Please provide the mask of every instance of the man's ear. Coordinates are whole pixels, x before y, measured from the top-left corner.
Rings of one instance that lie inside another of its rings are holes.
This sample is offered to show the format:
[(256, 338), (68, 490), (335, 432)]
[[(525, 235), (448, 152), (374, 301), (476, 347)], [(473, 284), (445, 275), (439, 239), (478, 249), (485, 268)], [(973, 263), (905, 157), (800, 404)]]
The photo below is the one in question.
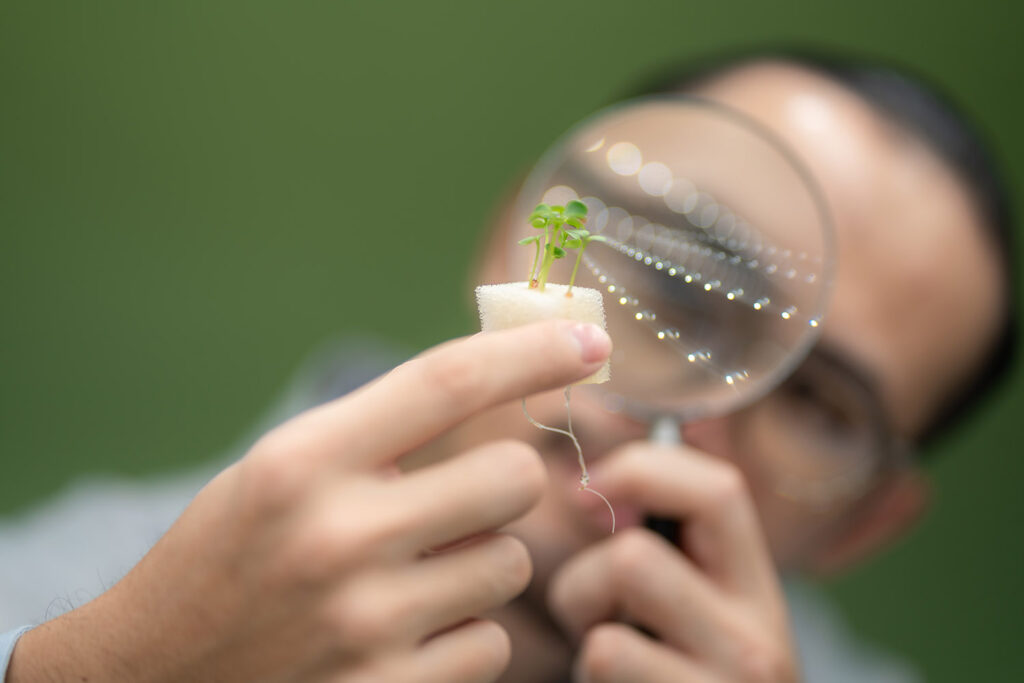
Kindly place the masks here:
[(812, 573), (828, 576), (846, 568), (874, 554), (908, 532), (922, 516), (929, 504), (931, 487), (929, 482), (920, 471), (909, 469), (896, 474), (874, 493), (846, 528), (810, 558), (807, 567)]

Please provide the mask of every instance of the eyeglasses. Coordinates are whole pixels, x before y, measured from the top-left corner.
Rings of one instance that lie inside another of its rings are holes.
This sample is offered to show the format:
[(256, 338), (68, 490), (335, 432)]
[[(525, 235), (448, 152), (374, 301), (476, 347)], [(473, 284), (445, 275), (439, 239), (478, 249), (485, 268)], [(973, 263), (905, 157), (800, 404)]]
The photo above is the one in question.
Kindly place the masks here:
[[(746, 476), (776, 495), (801, 506), (820, 511), (850, 504), (868, 494), (882, 477), (907, 465), (911, 457), (911, 446), (894, 432), (878, 395), (867, 376), (842, 356), (825, 346), (815, 347), (789, 377), (769, 393), (747, 407), (727, 416), (726, 421), (737, 462)], [(603, 395), (602, 406), (610, 412), (631, 412), (620, 396), (613, 393)], [(658, 397), (665, 415), (673, 415), (671, 397), (664, 395)], [(655, 419), (655, 412), (643, 419)]]
[(804, 362), (786, 381), (760, 400), (732, 416), (729, 421), (738, 451), (749, 476), (758, 478), (779, 496), (804, 505), (820, 508), (848, 503), (866, 494), (883, 474), (903, 465), (909, 457), (909, 448), (892, 430), (877, 395), (858, 373), (833, 354), (821, 349), (813, 351)]

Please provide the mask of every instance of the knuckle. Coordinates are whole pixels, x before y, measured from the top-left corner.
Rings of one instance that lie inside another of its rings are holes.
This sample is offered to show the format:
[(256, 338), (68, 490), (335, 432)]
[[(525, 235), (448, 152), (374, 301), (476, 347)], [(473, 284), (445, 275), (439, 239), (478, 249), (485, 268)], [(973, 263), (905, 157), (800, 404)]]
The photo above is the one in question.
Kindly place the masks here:
[(790, 649), (784, 643), (770, 636), (765, 630), (748, 623), (744, 625), (738, 624), (731, 631), (729, 642), (731, 646), (727, 652), (733, 674), (740, 680), (750, 683), (787, 683), (797, 680), (797, 668)]
[(496, 476), (508, 485), (502, 488), (511, 491), (513, 486), (522, 495), (539, 499), (547, 484), (547, 473), (540, 456), (534, 448), (522, 442), (513, 440), (504, 440), (491, 443), (489, 457)]
[(548, 585), (546, 600), (549, 611), (556, 619), (564, 624), (568, 617), (573, 614), (576, 603), (574, 596), (576, 595), (575, 586), (572, 575), (562, 571), (551, 578)]
[(379, 552), (378, 538), (373, 524), (359, 523), (359, 517), (343, 510), (336, 515), (312, 513), (313, 518), (300, 523), (291, 532), (287, 541), (279, 552), (279, 573), (282, 580), (295, 585), (311, 587), (324, 585), (336, 581), (338, 577), (351, 572), (374, 559)]
[(474, 673), (489, 680), (495, 677), (507, 668), (511, 658), (511, 643), (509, 635), (501, 626), (492, 621), (477, 622), (476, 626), (479, 630), (479, 636), (475, 653), (476, 662), (472, 668)]
[(613, 580), (620, 588), (627, 588), (639, 581), (643, 581), (645, 571), (649, 565), (653, 553), (657, 551), (655, 539), (651, 537), (650, 533), (642, 529), (632, 528), (622, 533), (621, 537), (617, 539), (612, 548), (610, 556), (610, 564)]
[(619, 624), (600, 624), (589, 631), (584, 637), (581, 647), (579, 658), (579, 665), (586, 675), (588, 681), (595, 683), (615, 679), (620, 666), (625, 660), (628, 647), (626, 627)]
[(720, 463), (712, 480), (708, 483), (707, 494), (707, 505), (714, 510), (721, 511), (730, 509), (745, 500), (748, 494), (744, 477), (738, 468), (728, 463)]
[(742, 647), (736, 662), (740, 680), (747, 681), (751, 683), (781, 683), (795, 680), (795, 670), (789, 659), (780, 648), (760, 643), (752, 643)]
[(240, 470), (243, 484), (245, 500), (252, 505), (257, 512), (272, 513), (286, 509), (300, 499), (305, 479), (303, 468), (299, 466), (295, 454), (295, 444), (291, 437), (276, 429), (264, 436), (257, 444), (241, 464)]
[(310, 536), (311, 545), (319, 542), (323, 548), (322, 556), (331, 571), (338, 571), (361, 565), (375, 557), (382, 556), (386, 548), (390, 547), (388, 542), (393, 534), (392, 527), (379, 520), (367, 521), (356, 508), (335, 510), (336, 514), (327, 518), (324, 514), (319, 523), (313, 526)]
[(396, 639), (401, 631), (401, 624), (405, 623), (400, 610), (380, 592), (363, 588), (359, 590), (347, 590), (330, 606), (325, 617), (328, 629), (333, 633), (333, 637), (343, 651), (363, 654), (377, 650)]
[(497, 560), (498, 570), (495, 574), (498, 578), (499, 584), (496, 592), (503, 597), (511, 598), (523, 591), (529, 584), (532, 578), (533, 570), (532, 562), (526, 546), (516, 538), (509, 536), (502, 536), (496, 539), (498, 545)]
[(463, 403), (479, 400), (480, 395), (487, 387), (485, 369), (474, 355), (450, 349), (427, 358), (417, 361), (424, 381), (441, 392), (446, 399), (454, 403)]

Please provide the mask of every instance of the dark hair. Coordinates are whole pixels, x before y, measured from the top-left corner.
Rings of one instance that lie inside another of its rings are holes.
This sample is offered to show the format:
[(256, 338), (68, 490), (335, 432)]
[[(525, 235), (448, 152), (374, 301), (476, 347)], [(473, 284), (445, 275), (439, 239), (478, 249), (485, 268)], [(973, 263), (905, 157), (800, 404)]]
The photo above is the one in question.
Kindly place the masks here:
[(844, 57), (813, 50), (776, 48), (749, 50), (717, 55), (660, 70), (625, 93), (626, 97), (684, 92), (735, 69), (761, 62), (788, 63), (822, 75), (859, 96), (878, 111), (927, 144), (957, 174), (968, 189), (980, 215), (990, 243), (1001, 268), (1001, 279), (1007, 302), (999, 328), (982, 365), (969, 381), (944, 402), (917, 439), (924, 445), (970, 413), (1012, 370), (1017, 347), (1017, 322), (1015, 313), (1013, 227), (1014, 221), (1003, 176), (980, 130), (944, 90), (926, 78), (906, 67), (857, 57)]

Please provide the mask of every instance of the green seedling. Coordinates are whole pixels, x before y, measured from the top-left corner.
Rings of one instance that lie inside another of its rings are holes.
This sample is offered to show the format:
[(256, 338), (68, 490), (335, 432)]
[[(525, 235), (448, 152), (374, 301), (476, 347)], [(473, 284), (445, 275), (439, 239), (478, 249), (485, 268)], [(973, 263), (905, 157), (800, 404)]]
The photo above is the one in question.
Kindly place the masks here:
[[(518, 242), (522, 245), (533, 245), (534, 256), (527, 283), (519, 282), (483, 285), (476, 290), (482, 330), (487, 331), (503, 330), (541, 320), (560, 318), (605, 326), (605, 317), (601, 291), (578, 286), (575, 297), (572, 290), (584, 250), (591, 241), (605, 241), (603, 236), (591, 234), (585, 227), (588, 210), (583, 202), (572, 200), (564, 206), (539, 203), (528, 217), (530, 225), (539, 232)], [(570, 387), (565, 390), (566, 430), (539, 423), (527, 412), (526, 399), (522, 399), (522, 409), (527, 420), (537, 428), (561, 434), (571, 439), (575, 448), (580, 469), (579, 488), (601, 498), (610, 511), (612, 534), (615, 530), (615, 511), (606, 497), (590, 487), (590, 479), (579, 440), (574, 433), (570, 405)], [(568, 286), (553, 283), (545, 290), (551, 268), (555, 261), (564, 258), (574, 249), (576, 258)], [(610, 366), (606, 365), (579, 383), (601, 383), (609, 380)]]
[(538, 204), (527, 219), (533, 228), (544, 231), (543, 235), (536, 235), (519, 240), (520, 245), (535, 244), (535, 253), (529, 276), (530, 287), (544, 291), (553, 261), (567, 257), (566, 249), (578, 251), (566, 293), (567, 298), (572, 296), (572, 289), (585, 247), (592, 241), (606, 241), (602, 235), (594, 235), (584, 228), (588, 211), (587, 207), (582, 201), (572, 200), (564, 206), (558, 205)]

